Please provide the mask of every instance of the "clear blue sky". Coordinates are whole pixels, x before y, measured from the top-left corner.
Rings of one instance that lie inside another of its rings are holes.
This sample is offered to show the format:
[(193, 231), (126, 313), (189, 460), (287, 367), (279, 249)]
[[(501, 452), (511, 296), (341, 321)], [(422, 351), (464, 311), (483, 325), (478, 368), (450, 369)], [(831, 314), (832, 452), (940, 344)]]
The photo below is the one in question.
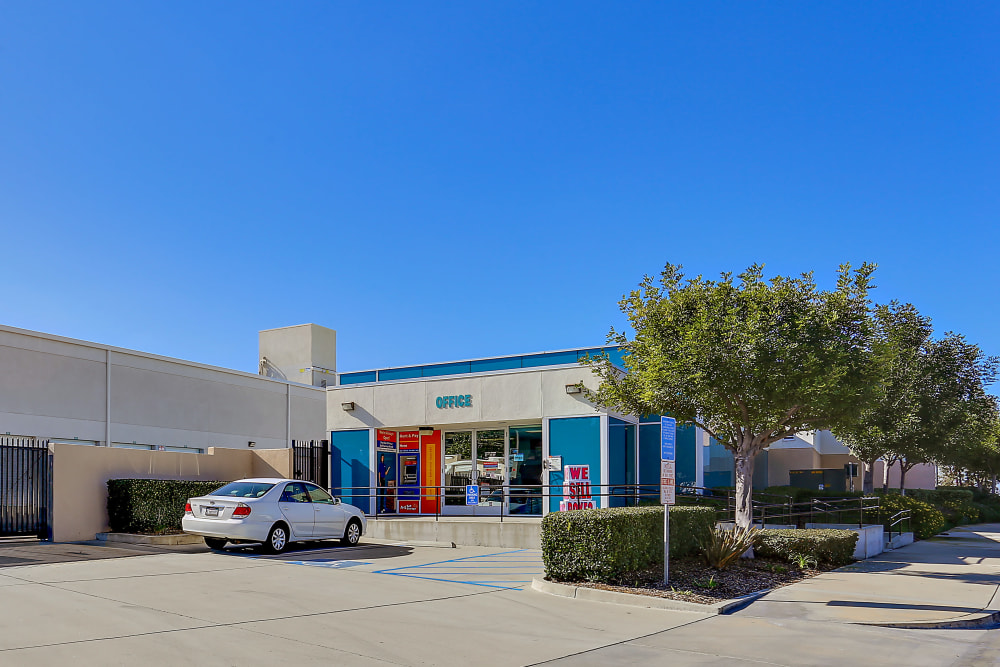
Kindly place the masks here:
[(960, 330), (991, 353), (1000, 354), (997, 251), (1000, 238), (1000, 5), (992, 3), (345, 2), (22, 2), (0, 4), (0, 323), (255, 372), (257, 330), (312, 321), (338, 330), (340, 371), (601, 344), (610, 325), (622, 322), (616, 300), (668, 260), (709, 276), (764, 261), (770, 274), (815, 271), (822, 285), (831, 285), (839, 262), (877, 261), (877, 298), (912, 301), (943, 330)]

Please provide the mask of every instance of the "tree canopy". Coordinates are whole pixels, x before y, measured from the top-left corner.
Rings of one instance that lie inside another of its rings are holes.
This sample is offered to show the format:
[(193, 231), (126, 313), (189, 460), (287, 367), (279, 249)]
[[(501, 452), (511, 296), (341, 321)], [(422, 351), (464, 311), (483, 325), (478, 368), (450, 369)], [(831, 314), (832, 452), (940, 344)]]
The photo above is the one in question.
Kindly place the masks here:
[(667, 264), (657, 280), (648, 276), (618, 303), (635, 335), (611, 330), (607, 341), (621, 347), (626, 374), (602, 357), (586, 360), (602, 381), (598, 389), (588, 395), (594, 402), (622, 412), (636, 414), (668, 414), (697, 425), (733, 452), (736, 464), (737, 525), (749, 525), (753, 457), (771, 443), (799, 432), (827, 429), (856, 419), (859, 410), (873, 395), (881, 371), (876, 360), (882, 358), (869, 296), (874, 265), (868, 263), (853, 271), (847, 264), (841, 266), (835, 290), (819, 290), (811, 273), (765, 280), (762, 265), (756, 264), (737, 276), (725, 272), (716, 282), (700, 276), (686, 280), (679, 265)]

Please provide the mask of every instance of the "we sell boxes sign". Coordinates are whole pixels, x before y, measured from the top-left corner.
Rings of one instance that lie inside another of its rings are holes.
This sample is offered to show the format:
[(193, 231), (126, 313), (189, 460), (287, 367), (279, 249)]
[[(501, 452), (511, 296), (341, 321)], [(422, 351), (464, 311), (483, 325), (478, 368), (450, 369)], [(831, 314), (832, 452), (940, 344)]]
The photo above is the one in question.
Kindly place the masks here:
[(559, 510), (563, 511), (583, 509), (596, 509), (596, 504), (592, 498), (591, 483), (589, 473), (589, 465), (566, 465), (562, 468), (564, 473), (563, 494), (564, 500), (560, 501)]

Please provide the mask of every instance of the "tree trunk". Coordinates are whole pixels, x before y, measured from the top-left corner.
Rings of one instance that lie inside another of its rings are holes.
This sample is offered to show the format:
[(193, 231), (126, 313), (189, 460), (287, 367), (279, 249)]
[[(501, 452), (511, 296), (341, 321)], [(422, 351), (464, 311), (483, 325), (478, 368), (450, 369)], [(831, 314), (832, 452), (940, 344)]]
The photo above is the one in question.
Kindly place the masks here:
[(737, 454), (734, 458), (736, 482), (736, 504), (735, 523), (737, 527), (744, 528), (750, 526), (752, 522), (752, 488), (753, 456), (748, 454)]
[(900, 476), (900, 493), (905, 496), (905, 480), (906, 474), (908, 469), (905, 463), (901, 461), (900, 464), (901, 469)]
[(887, 492), (889, 485), (889, 470), (893, 462), (886, 459), (883, 459), (883, 471), (882, 488), (883, 492)]
[(874, 492), (874, 461), (862, 461), (862, 465), (864, 466), (863, 479), (863, 494), (868, 495), (872, 495)]

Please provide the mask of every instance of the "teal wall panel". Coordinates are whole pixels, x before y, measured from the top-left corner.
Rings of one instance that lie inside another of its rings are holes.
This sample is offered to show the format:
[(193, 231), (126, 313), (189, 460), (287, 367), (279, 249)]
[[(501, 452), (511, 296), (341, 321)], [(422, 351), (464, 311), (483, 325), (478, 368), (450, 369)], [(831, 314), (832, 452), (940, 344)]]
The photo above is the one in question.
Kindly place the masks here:
[(366, 513), (370, 511), (370, 498), (366, 489), (360, 489), (356, 487), (369, 487), (371, 482), (369, 430), (335, 431), (331, 432), (331, 481), (333, 495), (342, 497), (342, 501), (356, 506)]
[[(549, 455), (554, 456), (561, 456), (563, 465), (589, 465), (592, 485), (594, 493), (599, 492), (600, 476), (600, 417), (556, 418), (549, 420)], [(550, 511), (559, 511), (560, 489), (553, 487), (550, 502)], [(561, 485), (563, 481), (563, 473), (559, 471), (551, 471), (549, 477), (549, 485)], [(596, 496), (595, 501), (599, 500)]]

